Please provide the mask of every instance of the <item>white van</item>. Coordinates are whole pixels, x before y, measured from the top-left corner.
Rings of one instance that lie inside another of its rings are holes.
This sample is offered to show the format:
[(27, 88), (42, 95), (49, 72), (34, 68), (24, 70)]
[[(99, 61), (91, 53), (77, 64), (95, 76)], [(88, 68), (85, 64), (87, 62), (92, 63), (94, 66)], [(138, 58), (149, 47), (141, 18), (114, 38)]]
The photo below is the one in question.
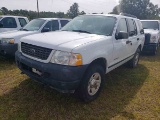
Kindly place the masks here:
[(0, 33), (8, 31), (17, 30), (18, 30), (25, 26), (29, 21), (27, 17), (17, 16), (0, 16)]

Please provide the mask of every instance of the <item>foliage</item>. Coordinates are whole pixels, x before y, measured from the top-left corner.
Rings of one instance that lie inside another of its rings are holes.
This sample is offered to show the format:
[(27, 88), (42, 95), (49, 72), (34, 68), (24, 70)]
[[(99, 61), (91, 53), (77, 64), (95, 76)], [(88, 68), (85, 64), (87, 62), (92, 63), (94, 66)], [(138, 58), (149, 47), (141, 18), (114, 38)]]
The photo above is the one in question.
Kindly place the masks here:
[(79, 7), (78, 3), (74, 3), (70, 8), (67, 13), (70, 18), (73, 18), (79, 15)]
[(154, 19), (159, 17), (160, 13), (160, 7), (159, 9), (158, 5), (154, 5), (154, 4), (149, 1), (151, 0), (121, 0), (119, 4), (120, 5), (118, 5), (114, 7), (112, 12), (110, 13), (114, 14), (118, 14), (122, 12), (125, 13), (131, 14), (136, 16), (140, 19)]

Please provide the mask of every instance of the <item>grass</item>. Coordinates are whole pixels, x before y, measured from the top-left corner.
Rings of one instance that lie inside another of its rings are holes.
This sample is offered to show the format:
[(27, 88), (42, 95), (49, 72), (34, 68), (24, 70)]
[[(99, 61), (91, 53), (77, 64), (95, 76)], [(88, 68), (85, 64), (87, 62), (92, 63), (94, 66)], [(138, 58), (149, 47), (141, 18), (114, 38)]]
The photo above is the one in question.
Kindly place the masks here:
[(94, 101), (88, 104), (83, 103), (76, 99), (71, 95), (62, 94), (55, 91), (47, 87), (35, 82), (29, 78), (25, 75), (21, 75), (19, 70), (16, 66), (13, 60), (8, 60), (0, 57), (0, 119), (3, 120), (110, 120), (108, 119), (117, 120), (131, 120), (135, 119), (144, 120), (156, 120), (160, 119), (160, 57), (160, 53), (156, 56), (144, 55), (142, 56), (138, 67), (134, 69), (130, 69), (123, 66), (116, 69), (106, 75), (106, 83), (104, 88), (99, 97)]

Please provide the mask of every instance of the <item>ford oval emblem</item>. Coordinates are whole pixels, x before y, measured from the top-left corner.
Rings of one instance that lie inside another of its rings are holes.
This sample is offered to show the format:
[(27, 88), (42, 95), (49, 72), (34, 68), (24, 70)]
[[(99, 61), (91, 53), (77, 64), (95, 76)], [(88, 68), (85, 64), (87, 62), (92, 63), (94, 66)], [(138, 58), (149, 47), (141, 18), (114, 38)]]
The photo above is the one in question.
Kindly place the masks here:
[(35, 49), (30, 49), (30, 52), (33, 54), (36, 52)]

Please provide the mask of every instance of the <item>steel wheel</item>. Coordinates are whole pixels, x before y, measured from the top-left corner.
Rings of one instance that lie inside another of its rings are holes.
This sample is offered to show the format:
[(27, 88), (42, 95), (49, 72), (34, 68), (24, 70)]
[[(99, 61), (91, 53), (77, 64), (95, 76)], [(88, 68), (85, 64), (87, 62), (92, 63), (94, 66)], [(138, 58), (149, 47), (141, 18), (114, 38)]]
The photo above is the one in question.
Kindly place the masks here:
[(88, 84), (88, 94), (92, 96), (96, 94), (100, 87), (101, 83), (101, 75), (98, 73), (94, 73), (91, 77)]

